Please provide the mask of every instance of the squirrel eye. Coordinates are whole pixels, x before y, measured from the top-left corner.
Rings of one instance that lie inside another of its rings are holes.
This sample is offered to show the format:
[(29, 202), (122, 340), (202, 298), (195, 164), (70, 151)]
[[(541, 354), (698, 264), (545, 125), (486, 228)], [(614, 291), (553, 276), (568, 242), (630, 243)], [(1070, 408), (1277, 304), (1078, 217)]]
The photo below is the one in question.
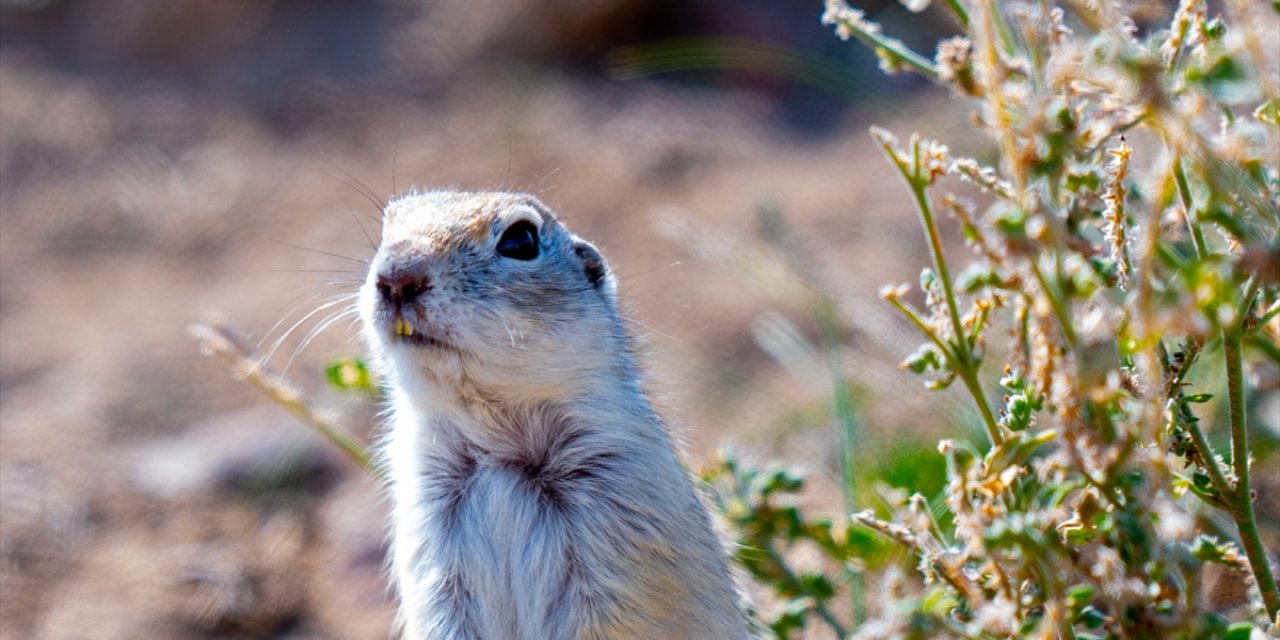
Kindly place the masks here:
[(520, 260), (532, 260), (538, 257), (539, 252), (537, 228), (529, 221), (522, 220), (514, 223), (504, 232), (497, 245), (497, 253), (504, 257)]

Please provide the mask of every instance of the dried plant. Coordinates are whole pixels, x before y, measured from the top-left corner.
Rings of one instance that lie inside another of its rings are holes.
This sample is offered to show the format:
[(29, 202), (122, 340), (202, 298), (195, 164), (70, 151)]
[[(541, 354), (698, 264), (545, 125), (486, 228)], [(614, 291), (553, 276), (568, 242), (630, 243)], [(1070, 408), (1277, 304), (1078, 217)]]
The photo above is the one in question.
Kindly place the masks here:
[[(988, 167), (914, 134), (904, 145), (887, 131), (873, 127), (871, 136), (903, 179), (920, 217), (933, 264), (921, 273), (924, 308), (912, 305), (907, 285), (885, 286), (880, 295), (918, 329), (925, 342), (902, 364), (937, 389), (959, 379), (974, 401), (989, 440), (982, 448), (949, 439), (938, 446), (949, 466), (944, 509), (931, 510), (924, 496), (905, 496), (882, 513), (863, 511), (829, 521), (786, 505), (785, 494), (800, 490), (800, 479), (748, 469), (731, 457), (709, 475), (739, 535), (741, 564), (787, 604), (764, 621), (782, 639), (813, 623), (853, 638), (1250, 638), (1280, 631), (1280, 594), (1255, 513), (1245, 406), (1251, 391), (1244, 369), (1280, 366), (1280, 108), (1274, 64), (1261, 43), (1275, 41), (1280, 4), (1227, 2), (1227, 17), (1211, 17), (1204, 1), (1183, 0), (1163, 23), (1135, 20), (1122, 0), (1075, 0), (1067, 3), (948, 0), (944, 3), (964, 34), (941, 41), (933, 62), (911, 51), (842, 0), (828, 0), (822, 22), (875, 48), (885, 72), (913, 71), (950, 88), (998, 149), (998, 166)], [(836, 605), (837, 585), (863, 573), (867, 531), (901, 546), (914, 557), (917, 579), (889, 568), (866, 613), (857, 597), (849, 612)], [(971, 266), (958, 275), (944, 252), (937, 212), (954, 216), (975, 253)], [(836, 574), (799, 574), (788, 567), (785, 550), (803, 541), (841, 567)], [(1251, 592), (1243, 607), (1215, 603), (1205, 591), (1213, 572), (1239, 575)], [(1216, 390), (1224, 388), (1230, 451), (1215, 452), (1206, 433)], [(955, 175), (984, 193), (984, 207), (934, 192)], [(990, 353), (1008, 357), (1005, 366), (986, 362)]]

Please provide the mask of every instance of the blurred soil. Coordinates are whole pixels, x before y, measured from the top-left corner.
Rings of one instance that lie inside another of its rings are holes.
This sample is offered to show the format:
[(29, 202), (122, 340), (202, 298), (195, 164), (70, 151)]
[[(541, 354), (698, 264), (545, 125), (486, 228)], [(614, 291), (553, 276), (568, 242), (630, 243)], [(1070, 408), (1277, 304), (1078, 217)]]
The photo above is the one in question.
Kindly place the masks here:
[[(547, 16), (582, 15), (579, 2), (474, 3), (446, 2), (424, 13), (408, 2), (322, 3), (195, 1), (178, 14), (162, 2), (57, 3), (37, 11), (0, 8), (0, 363), (0, 639), (155, 638), (382, 638), (392, 626), (392, 606), (382, 572), (384, 503), (375, 483), (195, 348), (186, 325), (217, 313), (269, 345), (288, 326), (358, 280), (378, 211), (362, 191), (384, 197), (412, 186), (531, 190), (560, 212), (574, 230), (602, 246), (621, 279), (621, 293), (646, 349), (650, 388), (699, 465), (725, 444), (829, 474), (835, 462), (821, 379), (790, 376), (757, 346), (752, 332), (774, 313), (790, 318), (812, 342), (817, 334), (792, 271), (808, 272), (839, 300), (852, 333), (847, 367), (864, 388), (861, 417), (880, 434), (936, 428), (951, 396), (927, 396), (894, 365), (917, 341), (874, 298), (882, 282), (912, 280), (927, 257), (905, 194), (864, 132), (872, 120), (907, 130), (894, 111), (910, 111), (912, 126), (963, 141), (966, 123), (932, 116), (927, 106), (881, 101), (815, 111), (820, 131), (787, 124), (805, 113), (774, 86), (621, 82), (578, 64), (616, 43), (649, 37), (624, 26), (675, 20), (623, 0), (573, 22)], [(312, 318), (271, 359), (357, 433), (369, 438), (370, 410), (324, 390), (319, 368), (328, 357), (359, 352), (353, 328), (339, 323), (297, 353)], [(793, 9), (819, 39), (819, 2)]]

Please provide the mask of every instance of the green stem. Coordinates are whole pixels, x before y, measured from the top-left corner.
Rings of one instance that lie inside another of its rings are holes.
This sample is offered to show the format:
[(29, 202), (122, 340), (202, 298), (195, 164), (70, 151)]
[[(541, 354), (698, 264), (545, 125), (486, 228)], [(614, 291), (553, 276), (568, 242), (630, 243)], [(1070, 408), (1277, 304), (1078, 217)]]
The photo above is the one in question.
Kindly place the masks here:
[(955, 351), (952, 345), (944, 342), (928, 324), (923, 321), (915, 311), (894, 297), (887, 301), (905, 315), (913, 325), (940, 350), (947, 359), (948, 363), (956, 372), (977, 403), (983, 422), (994, 445), (1002, 444), (1004, 439), (989, 405), (981, 388), (981, 384), (973, 370)]
[(1280, 302), (1276, 302), (1269, 308), (1260, 314), (1258, 322), (1251, 328), (1246, 328), (1246, 336), (1258, 331), (1268, 323), (1272, 319), (1280, 314)]
[(1260, 288), (1260, 279), (1255, 275), (1251, 275), (1245, 286), (1245, 291), (1240, 308), (1240, 312), (1239, 316), (1236, 320), (1236, 328), (1242, 338), (1248, 328), (1249, 317), (1253, 302), (1257, 295)]
[(1036, 262), (1032, 260), (1030, 265), (1037, 280), (1045, 294), (1058, 321), (1062, 332), (1070, 345), (1075, 345), (1077, 339), (1070, 316), (1064, 304), (1059, 298), (1057, 289), (1051, 285)]
[(848, 632), (827, 607), (823, 601), (812, 594), (807, 590), (783, 557), (772, 544), (770, 540), (762, 540), (762, 550), (775, 565), (782, 574), (784, 579), (790, 587), (813, 598), (813, 610), (819, 617), (831, 627), (839, 640), (848, 637)]
[(942, 285), (955, 337), (954, 350), (960, 366), (955, 367), (976, 402), (993, 445), (1001, 445), (1004, 440), (976, 374), (977, 362), (971, 350), (971, 345), (964, 330), (936, 222), (927, 197), (924, 192), (925, 186), (921, 180), (907, 180), (914, 194), (924, 230), (929, 242), (935, 268)]
[(1182, 164), (1181, 158), (1175, 158), (1173, 164), (1175, 181), (1184, 207), (1184, 214), (1188, 228), (1193, 240), (1198, 256), (1203, 259), (1208, 255), (1207, 244), (1197, 216), (1193, 210), (1193, 201), (1187, 179)]
[[(854, 414), (853, 403), (850, 397), (844, 375), (840, 370), (835, 347), (830, 347), (830, 356), (836, 415), (840, 422), (842, 479), (845, 514), (854, 512), (856, 505), (856, 477), (854, 471), (854, 443), (858, 441), (857, 434), (857, 424)], [(862, 572), (855, 572), (851, 577), (850, 595), (855, 624), (860, 625), (866, 620), (866, 604)], [(834, 345), (834, 327), (828, 319), (822, 332)]]
[[(953, 368), (960, 377), (975, 400), (992, 444), (997, 446), (1003, 443), (1004, 439), (977, 376), (978, 360), (972, 352), (972, 346), (964, 329), (935, 218), (925, 191), (928, 185), (921, 166), (919, 143), (913, 141), (911, 165), (907, 165), (888, 142), (877, 137), (884, 151), (904, 179), (915, 200), (923, 229), (928, 242), (934, 268), (941, 283), (954, 337), (949, 349), (944, 346), (945, 342), (911, 313), (906, 314), (949, 356)], [(896, 301), (891, 301), (905, 312), (906, 308)]]
[(952, 13), (961, 27), (967, 30), (970, 24), (970, 19), (967, 10), (960, 0), (945, 0), (945, 5)]
[(1274, 619), (1280, 611), (1280, 597), (1275, 578), (1271, 571), (1259, 533), (1254, 510), (1249, 467), (1249, 449), (1244, 400), (1243, 368), (1241, 350), (1241, 332), (1236, 329), (1224, 331), (1222, 338), (1227, 371), (1232, 447), (1232, 463), (1237, 481), (1232, 501), (1235, 518), (1246, 554), (1258, 588), (1261, 593), (1268, 620)]
[(854, 628), (856, 629), (864, 624), (867, 618), (865, 575), (864, 569), (857, 567), (852, 567), (849, 569), (850, 575), (850, 586), (851, 596), (853, 603), (853, 614)]
[(861, 25), (851, 21), (840, 19), (840, 24), (857, 38), (869, 46), (882, 50), (892, 57), (910, 67), (915, 71), (935, 81), (938, 79), (938, 72), (932, 63), (922, 56), (910, 50), (901, 42), (895, 39), (887, 37), (879, 33), (866, 30)]
[(975, 373), (971, 370), (962, 370), (959, 374), (966, 387), (975, 399), (988, 434), (994, 446), (1002, 445), (1005, 441)]
[[(1233, 487), (1222, 471), (1215, 454), (1203, 431), (1197, 422), (1193, 422), (1189, 420), (1181, 420), (1184, 427), (1191, 436), (1193, 445), (1204, 469), (1208, 472), (1212, 485), (1216, 489), (1223, 504), (1230, 504), (1233, 494)], [(1175, 420), (1178, 410), (1174, 408)]]
[(948, 344), (944, 342), (920, 316), (913, 308), (909, 307), (896, 298), (889, 298), (888, 302), (906, 316), (910, 322), (946, 356), (949, 364), (954, 367), (959, 364), (957, 357)]
[(999, 10), (1000, 2), (990, 2), (988, 7), (992, 17), (992, 21), (995, 26), (1002, 47), (1006, 56), (1013, 57), (1017, 54), (1016, 40), (1010, 27)]
[(923, 185), (917, 180), (908, 180), (921, 217), (922, 226), (928, 241), (932, 259), (944, 292), (944, 296), (957, 344), (957, 351), (967, 362), (969, 359), (969, 349), (955, 297), (937, 226)]
[(832, 302), (824, 298), (817, 305), (815, 315), (819, 325), (822, 343), (828, 358), (828, 365), (833, 387), (834, 408), (840, 427), (842, 491), (845, 513), (852, 513), (856, 510), (855, 499), (855, 484), (853, 443), (857, 441), (857, 429), (852, 400), (849, 395), (845, 377), (841, 369), (839, 356), (840, 346), (837, 338), (838, 324)]

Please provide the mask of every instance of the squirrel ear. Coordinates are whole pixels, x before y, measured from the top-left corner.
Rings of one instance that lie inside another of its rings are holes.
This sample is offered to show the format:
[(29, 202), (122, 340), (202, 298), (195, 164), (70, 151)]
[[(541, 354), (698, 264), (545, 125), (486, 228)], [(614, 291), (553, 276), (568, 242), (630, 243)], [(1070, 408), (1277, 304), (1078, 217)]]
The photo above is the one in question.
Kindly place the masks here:
[(574, 252), (582, 263), (583, 271), (588, 281), (609, 300), (613, 301), (616, 289), (615, 279), (610, 271), (602, 254), (592, 245), (586, 241), (575, 237), (573, 244)]

